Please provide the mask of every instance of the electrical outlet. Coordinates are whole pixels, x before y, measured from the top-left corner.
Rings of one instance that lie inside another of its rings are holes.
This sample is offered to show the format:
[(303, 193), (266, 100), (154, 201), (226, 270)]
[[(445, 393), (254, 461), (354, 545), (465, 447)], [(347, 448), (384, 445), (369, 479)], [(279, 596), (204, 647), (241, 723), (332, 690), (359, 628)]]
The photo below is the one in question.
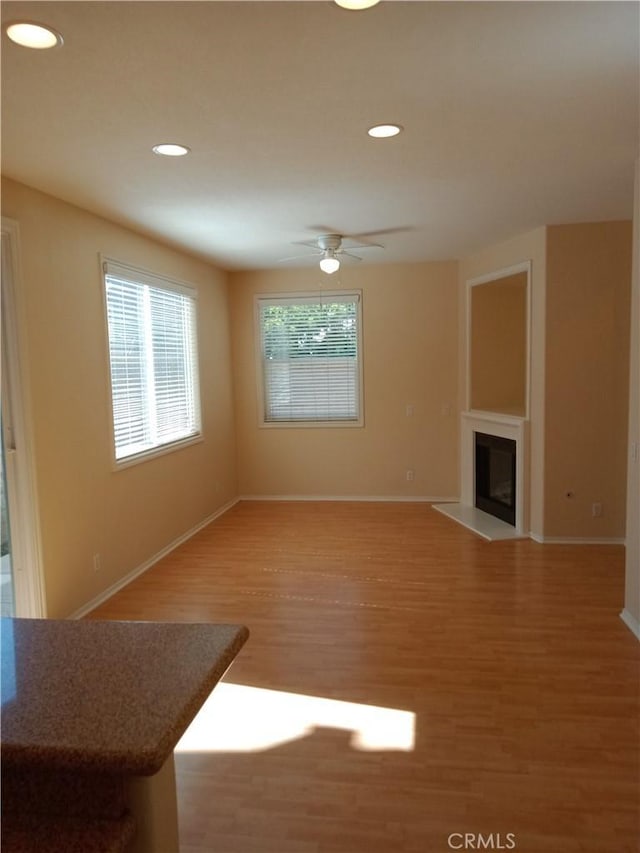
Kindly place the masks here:
[(99, 553), (97, 553), (93, 555), (93, 570), (94, 572), (98, 572), (100, 570), (101, 566), (101, 558)]
[(592, 505), (592, 517), (596, 518), (602, 516), (602, 503), (598, 502), (594, 502)]
[(410, 469), (411, 470), (407, 470), (406, 475), (406, 480), (410, 482), (414, 480), (414, 471)]
[(406, 407), (406, 417), (413, 417), (414, 413), (414, 408), (413, 404), (407, 404)]

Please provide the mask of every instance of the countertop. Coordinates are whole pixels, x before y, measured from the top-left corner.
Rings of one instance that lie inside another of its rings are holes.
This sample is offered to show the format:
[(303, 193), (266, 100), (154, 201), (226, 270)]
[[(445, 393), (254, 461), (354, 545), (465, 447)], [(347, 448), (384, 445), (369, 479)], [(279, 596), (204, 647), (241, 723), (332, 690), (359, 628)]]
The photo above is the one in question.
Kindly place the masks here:
[(2, 757), (3, 767), (63, 769), (91, 773), (150, 775), (158, 772), (200, 707), (248, 638), (248, 629), (242, 625), (202, 623), (169, 623), (24, 619), (1, 619), (2, 667)]

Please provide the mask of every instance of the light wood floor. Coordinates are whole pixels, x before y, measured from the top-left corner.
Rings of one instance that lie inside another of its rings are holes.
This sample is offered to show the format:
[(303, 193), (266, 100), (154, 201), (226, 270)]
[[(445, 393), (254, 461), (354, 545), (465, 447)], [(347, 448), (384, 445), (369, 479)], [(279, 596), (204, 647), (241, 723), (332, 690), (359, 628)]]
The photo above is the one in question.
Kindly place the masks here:
[[(623, 597), (623, 547), (539, 545), (529, 540), (487, 543), (423, 504), (242, 502), (96, 610), (90, 618), (238, 622), (248, 625), (252, 635), (224, 680), (242, 685), (415, 713), (415, 741), (412, 749), (361, 750), (348, 729), (320, 724), (302, 736), (258, 752), (182, 752), (176, 756), (182, 853), (445, 853), (463, 843), (458, 833), (492, 834), (493, 849), (514, 849), (520, 853), (637, 853), (639, 847), (639, 644), (619, 618)], [(249, 712), (257, 722), (265, 711), (258, 690)]]

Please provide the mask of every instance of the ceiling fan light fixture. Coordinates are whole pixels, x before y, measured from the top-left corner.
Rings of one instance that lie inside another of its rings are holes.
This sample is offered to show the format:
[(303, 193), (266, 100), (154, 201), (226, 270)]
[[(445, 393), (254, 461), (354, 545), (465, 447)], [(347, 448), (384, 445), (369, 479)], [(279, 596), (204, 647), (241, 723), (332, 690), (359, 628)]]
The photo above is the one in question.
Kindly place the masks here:
[(183, 156), (190, 153), (190, 149), (187, 147), (180, 144), (172, 143), (161, 143), (153, 146), (153, 152), (159, 155), (163, 156), (176, 157)]
[(381, 0), (335, 0), (335, 3), (342, 8), (350, 10), (361, 10), (369, 8), (377, 4)]
[(398, 135), (403, 130), (402, 126), (395, 124), (379, 124), (368, 129), (368, 135), (374, 138), (389, 138)]
[(61, 35), (51, 28), (45, 25), (26, 21), (15, 21), (5, 25), (5, 31), (9, 39), (20, 46), (40, 50), (54, 48), (63, 44), (63, 39)]
[(327, 255), (320, 260), (320, 269), (327, 274), (332, 274), (337, 271), (340, 267), (340, 261), (335, 256), (331, 255)]

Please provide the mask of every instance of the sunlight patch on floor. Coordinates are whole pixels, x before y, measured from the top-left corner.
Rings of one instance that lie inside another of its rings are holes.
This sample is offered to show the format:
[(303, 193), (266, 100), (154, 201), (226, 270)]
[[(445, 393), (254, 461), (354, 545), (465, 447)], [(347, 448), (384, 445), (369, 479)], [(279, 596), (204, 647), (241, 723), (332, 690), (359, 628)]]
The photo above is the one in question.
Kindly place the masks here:
[(217, 686), (177, 745), (175, 752), (247, 752), (262, 751), (297, 740), (311, 734), (317, 726), (351, 731), (350, 747), (363, 751), (382, 750), (412, 751), (414, 746), (415, 714), (407, 711), (222, 682)]

